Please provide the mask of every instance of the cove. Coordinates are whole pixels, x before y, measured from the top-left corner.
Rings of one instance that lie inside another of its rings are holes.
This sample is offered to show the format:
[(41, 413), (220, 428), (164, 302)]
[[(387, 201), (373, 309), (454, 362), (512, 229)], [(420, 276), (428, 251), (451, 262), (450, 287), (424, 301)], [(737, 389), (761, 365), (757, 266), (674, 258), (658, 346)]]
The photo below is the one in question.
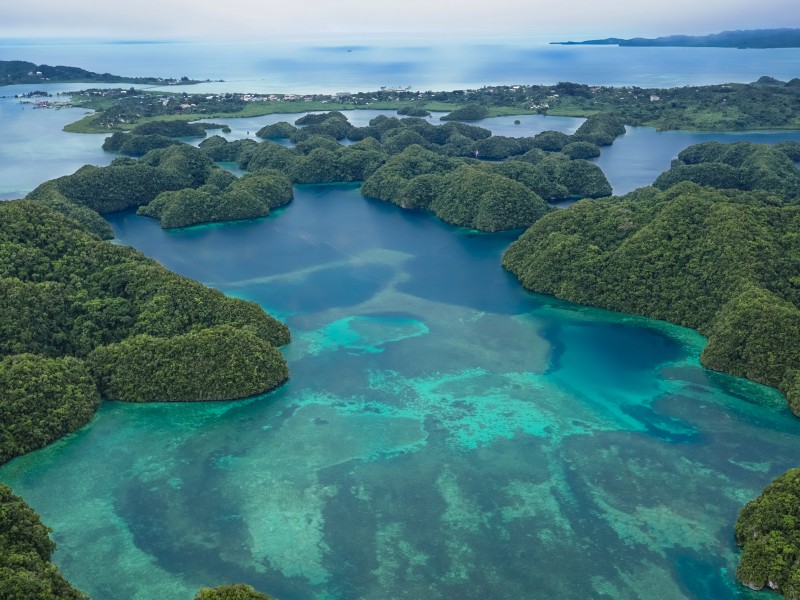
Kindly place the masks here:
[(136, 405), (106, 402), (89, 426), (43, 449), (0, 467), (0, 480), (22, 495), (52, 528), (59, 547), (54, 559), (70, 580), (94, 599), (190, 598), (198, 587), (242, 580), (283, 600), (366, 598), (749, 598), (751, 593), (733, 580), (736, 558), (732, 529), (738, 509), (776, 475), (796, 465), (800, 424), (774, 390), (699, 367), (698, 356), (705, 340), (693, 332), (660, 322), (573, 305), (525, 292), (499, 265), (502, 252), (519, 232), (487, 235), (448, 226), (433, 217), (362, 198), (354, 185), (298, 186), (293, 203), (263, 219), (163, 232), (154, 221), (127, 212), (110, 217), (120, 243), (132, 245), (170, 268), (233, 295), (256, 301), (291, 326), (294, 341), (284, 349), (292, 373), (289, 383), (271, 394), (235, 403)]

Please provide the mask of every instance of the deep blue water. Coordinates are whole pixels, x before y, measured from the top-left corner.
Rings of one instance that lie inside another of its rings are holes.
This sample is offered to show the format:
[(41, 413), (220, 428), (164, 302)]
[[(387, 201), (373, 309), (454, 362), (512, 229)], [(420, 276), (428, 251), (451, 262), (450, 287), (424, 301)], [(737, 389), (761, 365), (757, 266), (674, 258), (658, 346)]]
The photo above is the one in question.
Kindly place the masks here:
[(746, 132), (715, 133), (711, 132), (670, 131), (658, 132), (649, 127), (626, 127), (626, 134), (616, 139), (612, 146), (603, 148), (601, 156), (592, 160), (604, 171), (616, 195), (624, 194), (640, 187), (652, 184), (655, 178), (670, 167), (671, 160), (676, 157), (680, 151), (691, 145), (711, 141), (723, 143), (733, 143), (743, 141), (770, 144), (788, 140), (800, 142), (800, 131)]

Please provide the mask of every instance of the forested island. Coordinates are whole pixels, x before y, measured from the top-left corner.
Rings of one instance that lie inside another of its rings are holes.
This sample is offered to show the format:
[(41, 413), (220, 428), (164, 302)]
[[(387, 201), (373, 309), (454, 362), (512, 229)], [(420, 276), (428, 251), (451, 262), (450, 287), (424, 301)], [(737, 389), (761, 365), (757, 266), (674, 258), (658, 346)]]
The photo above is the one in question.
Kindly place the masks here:
[(758, 590), (766, 587), (776, 591), (791, 599), (800, 598), (800, 527), (798, 519), (800, 515), (800, 469), (793, 469), (779, 477), (766, 487), (760, 496), (746, 505), (736, 522), (735, 533), (737, 544), (743, 548), (736, 574), (738, 580), (752, 589)]
[[(139, 214), (159, 219), (163, 228), (262, 216), (292, 199), (291, 183), (364, 182), (361, 193), (407, 208), (429, 210), (449, 223), (486, 231), (497, 231), (528, 226), (552, 208), (545, 201), (576, 197), (599, 197), (611, 195), (611, 188), (601, 169), (584, 159), (600, 155), (600, 145), (608, 145), (625, 130), (621, 123), (607, 115), (592, 115), (572, 136), (550, 130), (528, 138), (493, 137), (487, 129), (455, 122), (435, 126), (423, 119), (377, 116), (364, 127), (353, 127), (342, 113), (337, 111), (303, 116), (293, 124), (282, 122), (264, 127), (256, 133), (264, 142), (246, 139), (230, 142), (219, 136), (208, 137), (196, 148), (172, 138), (187, 131), (166, 121), (141, 124), (128, 133), (115, 133), (105, 141), (104, 148), (142, 158), (117, 158), (108, 168), (86, 167), (73, 174), (42, 185), (28, 196), (33, 199), (54, 198), (102, 213), (138, 207)], [(215, 166), (214, 161), (234, 162), (249, 173), (240, 179)], [(271, 140), (284, 139), (295, 143), (291, 148)], [(123, 194), (121, 190), (134, 187), (137, 194)], [(338, 143), (344, 139), (354, 142), (348, 146)]]
[[(95, 209), (107, 212), (151, 199), (162, 191), (203, 184), (211, 187), (225, 175), (200, 151), (183, 143), (153, 150), (139, 165), (133, 158), (103, 169), (86, 166), (73, 176), (44, 183), (25, 200), (0, 203), (0, 295), (2, 306), (0, 333), (0, 463), (42, 447), (90, 422), (102, 398), (133, 402), (222, 400), (242, 398), (269, 391), (287, 380), (288, 369), (278, 347), (289, 342), (289, 330), (254, 303), (232, 298), (171, 272), (132, 249), (106, 242), (114, 233)], [(37, 515), (7, 489), (0, 486), (0, 594), (18, 599), (82, 599), (86, 596), (70, 587), (49, 560), (54, 547)], [(252, 175), (240, 180), (225, 200), (240, 205), (265, 203), (276, 175)], [(203, 599), (267, 598), (244, 585), (198, 592)], [(185, 124), (159, 127), (162, 133), (185, 134)], [(281, 179), (276, 193), (291, 197), (291, 187)], [(162, 207), (164, 220), (175, 219), (166, 200)]]
[(551, 42), (560, 45), (613, 45), (633, 47), (711, 47), (744, 49), (789, 48), (800, 48), (800, 29), (794, 28), (781, 28), (779, 29), (767, 29), (724, 31), (720, 33), (699, 36), (681, 35), (673, 35), (654, 38), (643, 38), (639, 37), (627, 39), (619, 38), (609, 38), (581, 41)]
[[(0, 463), (42, 447), (88, 423), (103, 398), (134, 402), (220, 400), (241, 398), (265, 392), (281, 384), (288, 376), (286, 363), (277, 347), (290, 341), (288, 329), (251, 302), (235, 299), (171, 272), (132, 249), (105, 242), (69, 214), (81, 220), (94, 212), (74, 205), (50, 192), (50, 199), (0, 202), (0, 296), (2, 307), (0, 333)], [(54, 547), (36, 514), (6, 488), (0, 485), (0, 594), (22, 600), (86, 598), (64, 580), (49, 559)], [(239, 596), (214, 595), (209, 591), (202, 598), (231, 598)], [(101, 220), (87, 220), (95, 228)]]
[(0, 86), (19, 84), (54, 83), (129, 83), (143, 85), (167, 85), (200, 83), (199, 81), (190, 79), (185, 76), (180, 78), (168, 79), (153, 77), (129, 77), (113, 75), (108, 73), (101, 74), (70, 66), (52, 66), (44, 64), (38, 65), (31, 62), (14, 60), (12, 61), (0, 60)]
[[(680, 89), (668, 102), (645, 91), (563, 84), (546, 88), (561, 90), (572, 108), (582, 106), (591, 115), (573, 135), (550, 131), (523, 138), (503, 137), (462, 121), (487, 115), (505, 95), (526, 94), (536, 86), (487, 89), (462, 96), (450, 118), (435, 126), (423, 117), (377, 117), (363, 127), (354, 127), (341, 112), (330, 111), (264, 127), (254, 139), (231, 141), (213, 135), (194, 147), (177, 138), (206, 136), (210, 126), (185, 122), (200, 113), (162, 114), (112, 133), (103, 146), (121, 155), (106, 167), (85, 166), (73, 174), (44, 183), (22, 200), (0, 204), (0, 292), (3, 304), (0, 341), (0, 462), (43, 446), (89, 422), (102, 397), (132, 402), (214, 400), (247, 397), (276, 387), (289, 376), (278, 347), (290, 341), (288, 329), (252, 303), (230, 298), (171, 272), (136, 251), (102, 241), (114, 235), (101, 214), (134, 208), (168, 228), (262, 216), (292, 200), (292, 183), (363, 182), (361, 194), (413, 210), (428, 210), (448, 223), (485, 231), (529, 228), (505, 253), (502, 263), (526, 288), (576, 302), (662, 319), (697, 329), (710, 340), (700, 359), (706, 366), (775, 386), (785, 394), (791, 410), (800, 415), (800, 177), (794, 163), (800, 158), (800, 144), (703, 144), (685, 149), (652, 186), (615, 198), (601, 169), (587, 161), (625, 132), (624, 123), (693, 113), (698, 122), (730, 124), (732, 105), (743, 128), (750, 118), (797, 126), (798, 79), (787, 83), (762, 78), (755, 84)], [(797, 475), (790, 471), (743, 511), (735, 533), (744, 550), (737, 578), (754, 588), (768, 586), (794, 598), (800, 582), (800, 543), (792, 525), (796, 516)], [(20, 598), (85, 598), (66, 583), (49, 560), (53, 547), (36, 515), (7, 489), (0, 487), (0, 500), (14, 519), (0, 522), (0, 589), (24, 590)], [(236, 585), (198, 591), (197, 599), (266, 599), (249, 586)], [(131, 100), (149, 101), (148, 95), (121, 93), (112, 101), (121, 116)], [(547, 202), (570, 197), (585, 198), (568, 209), (555, 211)], [(234, 162), (247, 173), (240, 178), (217, 166), (219, 162)], [(757, 113), (754, 108), (763, 98), (788, 100)], [(403, 104), (424, 111), (426, 105), (416, 98)], [(695, 110), (705, 102), (709, 108), (702, 119)], [(679, 102), (699, 91), (691, 106)], [(232, 96), (223, 100), (233, 108), (239, 100)], [(25, 522), (21, 531), (8, 523)]]

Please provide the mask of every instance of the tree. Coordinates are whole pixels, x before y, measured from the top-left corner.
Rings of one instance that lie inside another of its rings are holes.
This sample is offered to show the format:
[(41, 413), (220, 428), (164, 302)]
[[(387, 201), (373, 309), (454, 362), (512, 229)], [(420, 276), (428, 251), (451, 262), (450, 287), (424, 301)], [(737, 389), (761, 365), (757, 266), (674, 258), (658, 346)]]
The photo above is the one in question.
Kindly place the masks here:
[(487, 106), (471, 104), (455, 110), (441, 117), (440, 120), (445, 121), (471, 121), (480, 120), (489, 117), (489, 111)]
[(263, 139), (289, 139), (297, 130), (297, 128), (285, 121), (280, 122), (265, 126), (256, 132), (256, 136)]
[(88, 600), (87, 596), (71, 587), (54, 564), (50, 560), (56, 546), (49, 538), (50, 531), (41, 521), (38, 515), (19, 497), (14, 495), (8, 486), (0, 485), (0, 597), (17, 600)]
[(0, 463), (6, 462), (12, 458), (42, 447), (86, 424), (92, 417), (99, 403), (99, 397), (92, 378), (81, 361), (73, 357), (57, 358), (47, 358), (31, 354), (6, 356), (0, 360)]
[(800, 598), (800, 469), (792, 469), (772, 481), (757, 498), (746, 505), (740, 513), (735, 526), (736, 541), (743, 549), (736, 573), (737, 580), (753, 589), (768, 587), (790, 598)]
[(128, 402), (228, 400), (247, 397), (266, 392), (283, 383), (288, 377), (288, 370), (281, 354), (273, 345), (244, 329), (235, 329), (226, 325), (175, 336), (167, 339), (141, 335), (129, 338), (117, 344), (96, 348), (87, 358), (87, 364), (103, 397)]

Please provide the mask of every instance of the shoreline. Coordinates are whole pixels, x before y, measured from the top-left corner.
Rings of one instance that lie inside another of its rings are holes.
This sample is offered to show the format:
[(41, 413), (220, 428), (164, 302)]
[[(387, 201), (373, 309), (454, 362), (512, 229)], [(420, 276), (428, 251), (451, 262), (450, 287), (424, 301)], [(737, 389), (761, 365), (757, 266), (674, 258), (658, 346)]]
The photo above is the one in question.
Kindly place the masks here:
[[(799, 78), (785, 82), (764, 76), (754, 83), (662, 88), (614, 87), (564, 82), (553, 86), (537, 85), (485, 86), (477, 89), (415, 92), (409, 88), (388, 88), (367, 92), (341, 92), (334, 94), (241, 93), (221, 92), (215, 94), (166, 92), (149, 89), (124, 91), (116, 88), (102, 91), (82, 90), (72, 93), (71, 106), (96, 111), (64, 127), (64, 131), (76, 133), (104, 133), (129, 130), (138, 124), (152, 121), (249, 118), (269, 115), (344, 110), (398, 110), (404, 108), (417, 108), (432, 112), (450, 112), (470, 106), (481, 106), (487, 117), (518, 116), (535, 114), (582, 118), (601, 113), (611, 114), (628, 126), (648, 126), (660, 131), (677, 130), (695, 132), (800, 131)], [(759, 108), (766, 103), (784, 107), (765, 116)], [(113, 114), (103, 114), (113, 107)]]

